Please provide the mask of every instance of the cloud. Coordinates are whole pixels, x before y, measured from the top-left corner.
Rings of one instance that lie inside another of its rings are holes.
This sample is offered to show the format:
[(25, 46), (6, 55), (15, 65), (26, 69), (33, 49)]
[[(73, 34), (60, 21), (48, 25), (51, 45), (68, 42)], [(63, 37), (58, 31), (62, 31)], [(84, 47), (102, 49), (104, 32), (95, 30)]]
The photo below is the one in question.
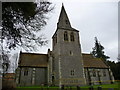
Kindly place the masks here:
[[(94, 37), (97, 36), (100, 42), (105, 48), (105, 54), (111, 57), (111, 60), (116, 60), (116, 59), (118, 55), (118, 4), (117, 2), (113, 2), (113, 0), (110, 0), (109, 1), (109, 2), (104, 2), (107, 1), (108, 1), (108, 0), (105, 0), (103, 3), (102, 1), (98, 0), (101, 2), (79, 2), (78, 4), (78, 1), (70, 2), (66, 1), (63, 1), (65, 9), (67, 13), (71, 23), (73, 27), (80, 31), (80, 40), (82, 48), (82, 52), (90, 53), (90, 52), (94, 46)], [(48, 21), (47, 25), (41, 33), (44, 33), (48, 39), (49, 40), (49, 44), (48, 45), (41, 48), (40, 48), (38, 52), (43, 53), (47, 53), (47, 49), (50, 48), (51, 48), (52, 51), (52, 36), (56, 30), (57, 26), (57, 24), (61, 8), (62, 5), (62, 1), (60, 1), (61, 3), (60, 3), (57, 1), (52, 3), (55, 4), (55, 8), (53, 12), (51, 13), (50, 18)], [(84, 0), (86, 1), (88, 0)]]

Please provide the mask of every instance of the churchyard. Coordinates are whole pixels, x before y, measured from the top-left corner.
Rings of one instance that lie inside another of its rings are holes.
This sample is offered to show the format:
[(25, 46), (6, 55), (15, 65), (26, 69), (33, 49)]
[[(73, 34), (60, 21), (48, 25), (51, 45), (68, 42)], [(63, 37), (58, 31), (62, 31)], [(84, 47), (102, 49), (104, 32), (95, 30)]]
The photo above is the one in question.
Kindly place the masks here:
[(42, 90), (120, 90), (120, 81), (116, 81), (116, 82), (112, 84), (100, 85), (95, 85), (89, 86), (91, 85), (87, 86), (75, 87), (61, 87), (61, 89), (58, 87), (53, 87), (55, 86), (50, 87), (46, 86), (39, 86), (25, 87), (17, 87), (17, 90), (39, 90), (37, 89)]

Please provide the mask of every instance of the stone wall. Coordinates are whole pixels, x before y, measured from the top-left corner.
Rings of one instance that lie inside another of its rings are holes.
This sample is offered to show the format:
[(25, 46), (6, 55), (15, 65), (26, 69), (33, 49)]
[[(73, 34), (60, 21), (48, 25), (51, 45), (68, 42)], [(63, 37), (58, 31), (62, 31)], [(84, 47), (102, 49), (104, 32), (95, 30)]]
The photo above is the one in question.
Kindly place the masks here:
[[(55, 45), (54, 43), (53, 50), (55, 65), (55, 73), (58, 73), (55, 76), (57, 82), (58, 80), (59, 84), (59, 85), (74, 86), (81, 85), (85, 85), (85, 79), (83, 69), (83, 63), (81, 53), (81, 46), (79, 40), (79, 32), (76, 30), (58, 29), (56, 33), (55, 34), (57, 37), (57, 42)], [(68, 41), (64, 41), (64, 32), (67, 31), (68, 35)], [(70, 35), (73, 31), (74, 35), (74, 41), (71, 41), (70, 36)]]
[(109, 84), (114, 81), (111, 79), (113, 79), (110, 74), (109, 71), (109, 69), (107, 68), (85, 68), (85, 74), (87, 85), (91, 85), (89, 84), (94, 85), (105, 84)]
[(5, 88), (15, 88), (16, 87), (15, 80), (15, 74), (13, 73), (8, 73), (4, 74), (4, 75), (2, 79), (2, 86), (3, 90)]
[[(16, 78), (17, 86), (35, 86), (46, 85), (47, 83), (47, 68), (36, 68), (32, 67), (34, 68), (30, 67), (23, 67), (19, 68), (19, 71), (17, 71), (16, 76), (17, 74)], [(27, 68), (28, 72), (24, 70), (26, 70)], [(27, 72), (26, 74), (24, 73)]]

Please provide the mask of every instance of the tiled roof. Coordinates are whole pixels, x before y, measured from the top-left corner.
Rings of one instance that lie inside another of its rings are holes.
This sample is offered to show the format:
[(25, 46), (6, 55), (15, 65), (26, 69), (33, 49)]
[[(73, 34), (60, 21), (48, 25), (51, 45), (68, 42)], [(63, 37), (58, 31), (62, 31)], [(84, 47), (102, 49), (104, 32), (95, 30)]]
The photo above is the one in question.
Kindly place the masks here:
[(20, 53), (20, 55), (19, 59), (20, 57), (19, 62), (19, 66), (23, 66), (36, 67), (47, 67), (48, 61), (48, 55), (47, 54), (43, 54), (29, 53), (22, 53), (24, 52)]
[(82, 54), (83, 57), (83, 61), (84, 67), (99, 68), (110, 68), (104, 63), (106, 62), (103, 62), (100, 58), (96, 58), (94, 57), (90, 54)]
[[(23, 66), (34, 67), (47, 67), (48, 63), (48, 55), (47, 54), (43, 54), (29, 53), (22, 53), (24, 52), (20, 53), (19, 66)], [(104, 62), (99, 58), (95, 58), (90, 54), (82, 54), (83, 58), (83, 61), (84, 67), (99, 68), (110, 68), (104, 63), (106, 62)]]

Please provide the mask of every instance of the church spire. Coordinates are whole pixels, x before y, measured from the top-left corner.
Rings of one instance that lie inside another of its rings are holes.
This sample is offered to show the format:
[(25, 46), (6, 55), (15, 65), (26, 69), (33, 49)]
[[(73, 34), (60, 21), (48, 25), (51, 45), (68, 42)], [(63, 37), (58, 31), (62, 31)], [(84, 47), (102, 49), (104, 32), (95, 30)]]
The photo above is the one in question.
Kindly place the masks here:
[(71, 28), (71, 25), (68, 17), (63, 4), (62, 2), (62, 6), (59, 18), (57, 26), (59, 27), (57, 28)]

